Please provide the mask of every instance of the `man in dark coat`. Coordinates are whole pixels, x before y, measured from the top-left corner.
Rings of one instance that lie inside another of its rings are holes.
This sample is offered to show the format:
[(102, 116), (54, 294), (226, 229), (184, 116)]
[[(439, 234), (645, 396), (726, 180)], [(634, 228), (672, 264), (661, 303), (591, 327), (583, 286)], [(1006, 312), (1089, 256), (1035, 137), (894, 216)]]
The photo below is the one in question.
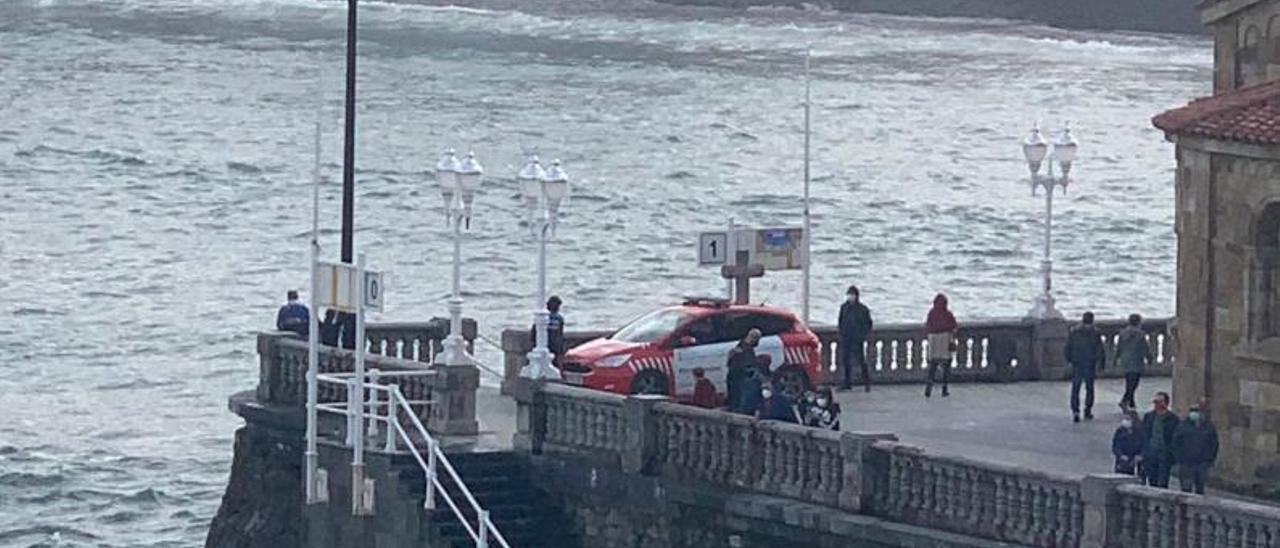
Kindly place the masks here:
[(1145, 443), (1143, 433), (1133, 414), (1125, 414), (1121, 424), (1113, 434), (1112, 451), (1114, 458), (1114, 471), (1119, 474), (1136, 475), (1138, 471), (1138, 466), (1142, 459), (1142, 455)]
[(1070, 398), (1070, 405), (1074, 422), (1080, 422), (1080, 410), (1079, 393), (1082, 383), (1086, 390), (1084, 416), (1086, 420), (1093, 420), (1092, 408), (1095, 396), (1094, 384), (1097, 372), (1105, 363), (1106, 355), (1101, 336), (1094, 326), (1094, 313), (1085, 311), (1082, 318), (1082, 323), (1071, 331), (1064, 349), (1066, 361), (1072, 366), (1072, 382)]
[(287, 303), (280, 308), (277, 315), (276, 330), (292, 332), (304, 338), (308, 338), (310, 323), (309, 309), (300, 302), (297, 291), (290, 289), (287, 293)]
[(762, 331), (752, 328), (729, 353), (727, 362), (726, 391), (727, 406), (730, 412), (746, 414), (753, 414), (756, 410), (755, 406), (744, 406), (744, 400), (746, 386), (759, 361), (754, 351), (762, 335)]
[(775, 391), (773, 385), (765, 384), (761, 391), (762, 401), (756, 417), (762, 420), (771, 420), (796, 424), (800, 424), (800, 418), (794, 402), (779, 390)]
[(1198, 404), (1190, 409), (1187, 420), (1181, 422), (1175, 430), (1172, 442), (1174, 457), (1179, 470), (1179, 483), (1182, 491), (1204, 494), (1207, 476), (1217, 457), (1219, 446), (1218, 435), (1215, 428), (1203, 414)]
[(847, 291), (847, 301), (841, 305), (838, 322), (840, 364), (843, 369), (843, 390), (851, 389), (854, 366), (860, 368), (865, 389), (869, 393), (871, 385), (869, 366), (866, 360), (864, 345), (873, 328), (873, 321), (868, 307), (860, 301), (860, 292), (856, 285), (850, 285)]
[(1158, 392), (1153, 401), (1153, 410), (1144, 415), (1142, 428), (1146, 441), (1144, 446), (1143, 459), (1148, 484), (1153, 487), (1167, 488), (1172, 467), (1175, 458), (1174, 447), (1174, 435), (1179, 423), (1177, 415), (1169, 410), (1169, 395), (1164, 392)]
[[(564, 333), (564, 319), (560, 312), (563, 302), (559, 296), (553, 295), (546, 301), (547, 317), (547, 348), (553, 357), (553, 365), (559, 368), (562, 364), (562, 356), (565, 352)], [(531, 340), (537, 343), (537, 329), (536, 324), (531, 328)]]

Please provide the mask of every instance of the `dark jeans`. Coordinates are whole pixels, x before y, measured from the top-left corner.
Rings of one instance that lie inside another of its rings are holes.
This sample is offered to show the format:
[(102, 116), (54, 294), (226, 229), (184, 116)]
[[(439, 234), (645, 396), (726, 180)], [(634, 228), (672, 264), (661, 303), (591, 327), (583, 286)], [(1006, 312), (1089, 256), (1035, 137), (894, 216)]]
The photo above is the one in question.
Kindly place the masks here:
[(1073, 374), (1070, 398), (1070, 406), (1073, 413), (1079, 414), (1080, 410), (1079, 393), (1082, 384), (1084, 385), (1086, 394), (1085, 399), (1085, 413), (1090, 414), (1094, 404), (1095, 394), (1095, 375), (1090, 372), (1075, 372)]
[(1171, 471), (1171, 465), (1170, 460), (1166, 457), (1156, 456), (1145, 459), (1143, 464), (1148, 484), (1153, 487), (1164, 488), (1168, 487)]
[(940, 360), (929, 360), (926, 387), (926, 395), (931, 393), (933, 384), (935, 380), (937, 370), (942, 369), (941, 379), (943, 392), (947, 394), (951, 365), (951, 359)]
[(1136, 407), (1135, 400), (1135, 394), (1141, 379), (1141, 373), (1125, 373), (1125, 391), (1121, 401), (1121, 405), (1131, 408)]
[(1179, 481), (1182, 492), (1205, 494), (1205, 485), (1210, 466), (1209, 464), (1181, 464), (1179, 467)]
[(864, 385), (869, 388), (871, 383), (869, 365), (866, 359), (866, 353), (864, 347), (865, 341), (855, 341), (839, 345), (841, 356), (840, 364), (843, 366), (843, 388), (850, 388), (853, 383), (853, 372), (855, 366), (860, 368)]

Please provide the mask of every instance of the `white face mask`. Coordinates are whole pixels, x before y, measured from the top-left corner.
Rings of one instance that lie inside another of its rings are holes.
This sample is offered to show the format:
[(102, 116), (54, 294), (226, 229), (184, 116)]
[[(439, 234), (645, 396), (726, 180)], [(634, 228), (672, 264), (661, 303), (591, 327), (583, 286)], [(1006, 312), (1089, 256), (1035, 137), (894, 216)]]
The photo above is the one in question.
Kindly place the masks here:
[(1133, 427), (1133, 423), (1130, 419), (1126, 419), (1121, 421), (1121, 426), (1126, 429)]
[(847, 301), (851, 303), (853, 303), (857, 301), (857, 296), (852, 295), (848, 295), (847, 297)]
[(767, 389), (761, 391), (761, 393), (764, 398), (770, 398), (772, 395), (772, 391)]
[(821, 398), (817, 399), (817, 405), (820, 407), (826, 407), (828, 404), (828, 400), (825, 398)]
[(1194, 422), (1198, 422), (1202, 419), (1202, 415), (1199, 411), (1194, 411), (1189, 413), (1189, 419)]
[(813, 393), (807, 393), (805, 397), (807, 402), (814, 402), (816, 397)]

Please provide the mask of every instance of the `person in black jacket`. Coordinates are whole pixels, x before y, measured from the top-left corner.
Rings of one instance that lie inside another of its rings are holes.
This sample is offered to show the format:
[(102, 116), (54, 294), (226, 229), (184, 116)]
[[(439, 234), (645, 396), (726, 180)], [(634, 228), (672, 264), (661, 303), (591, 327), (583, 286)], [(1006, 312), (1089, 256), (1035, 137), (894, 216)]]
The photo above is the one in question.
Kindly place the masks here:
[(865, 343), (873, 328), (873, 322), (869, 308), (860, 301), (860, 292), (856, 285), (850, 285), (847, 291), (847, 301), (841, 305), (838, 322), (839, 347), (839, 362), (843, 369), (843, 381), (842, 388), (846, 390), (851, 389), (853, 370), (855, 366), (860, 368), (865, 389), (869, 393), (871, 386), (870, 374), (864, 347)]
[(1215, 428), (1203, 415), (1201, 408), (1197, 405), (1190, 409), (1187, 420), (1181, 422), (1175, 430), (1172, 442), (1174, 457), (1179, 470), (1179, 482), (1182, 491), (1204, 494), (1207, 476), (1217, 457), (1219, 446), (1219, 439)]
[[(747, 333), (729, 353), (726, 366), (727, 373), (726, 382), (726, 397), (728, 410), (735, 413), (748, 414), (754, 414), (757, 408), (754, 404), (744, 403), (744, 394), (750, 377), (754, 374), (759, 360), (754, 350), (763, 334), (759, 329), (752, 328)], [(751, 386), (756, 391), (760, 390), (759, 384)], [(752, 402), (757, 395), (752, 395)]]
[(1145, 443), (1145, 439), (1140, 427), (1136, 422), (1133, 414), (1127, 413), (1113, 435), (1112, 450), (1115, 459), (1114, 470), (1117, 474), (1136, 475), (1138, 471), (1138, 466), (1142, 459), (1142, 455)]
[(1175, 456), (1174, 447), (1174, 435), (1179, 424), (1179, 419), (1176, 414), (1169, 410), (1169, 395), (1164, 392), (1158, 392), (1153, 401), (1153, 410), (1144, 415), (1142, 425), (1145, 441), (1143, 453), (1143, 463), (1148, 485), (1160, 488), (1167, 488)]
[(1074, 422), (1080, 422), (1080, 410), (1079, 393), (1082, 383), (1086, 390), (1084, 416), (1086, 420), (1093, 420), (1092, 408), (1095, 394), (1094, 383), (1097, 372), (1105, 363), (1106, 354), (1100, 333), (1094, 327), (1094, 313), (1084, 312), (1081, 324), (1071, 331), (1064, 349), (1066, 361), (1072, 366), (1072, 384), (1070, 398), (1070, 405)]

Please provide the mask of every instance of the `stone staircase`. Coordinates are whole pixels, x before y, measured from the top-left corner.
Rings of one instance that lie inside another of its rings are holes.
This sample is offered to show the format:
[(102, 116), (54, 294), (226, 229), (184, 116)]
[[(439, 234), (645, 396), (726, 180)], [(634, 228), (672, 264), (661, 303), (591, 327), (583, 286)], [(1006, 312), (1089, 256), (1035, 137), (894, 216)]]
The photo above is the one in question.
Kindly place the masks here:
[[(504, 452), (450, 454), (449, 458), (458, 474), (481, 506), (490, 512), (490, 518), (512, 548), (577, 548), (581, 545), (569, 529), (567, 517), (557, 503), (546, 493), (534, 486), (529, 479), (529, 465), (516, 454)], [(429, 515), (431, 546), (445, 548), (474, 548), (475, 543), (441, 495), (437, 494), (436, 510)], [(476, 522), (475, 514), (448, 476), (441, 480), (473, 526)], [(490, 540), (490, 547), (499, 546), (496, 541)]]

